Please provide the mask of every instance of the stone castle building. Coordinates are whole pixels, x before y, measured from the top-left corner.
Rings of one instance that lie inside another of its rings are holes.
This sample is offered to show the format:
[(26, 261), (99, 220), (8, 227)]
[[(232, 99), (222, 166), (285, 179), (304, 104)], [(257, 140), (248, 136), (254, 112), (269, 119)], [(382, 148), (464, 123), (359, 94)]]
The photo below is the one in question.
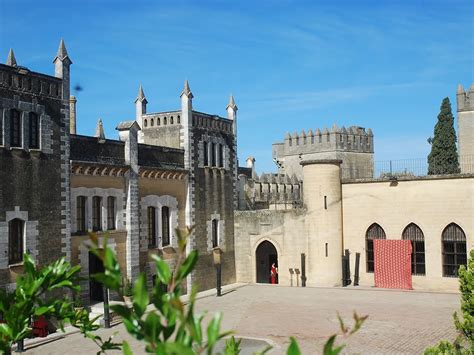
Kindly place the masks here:
[[(374, 177), (374, 136), (371, 130), (355, 126), (311, 131), (286, 136), (283, 142), (272, 145), (272, 156), (279, 167), (277, 173), (256, 174), (255, 159), (248, 157), (245, 167), (237, 167), (237, 107), (231, 95), (226, 108), (226, 117), (199, 112), (193, 108), (193, 94), (186, 80), (180, 96), (180, 105), (174, 110), (151, 112), (141, 84), (135, 102), (135, 120), (117, 122), (118, 139), (106, 138), (100, 119), (94, 136), (76, 135), (78, 101), (70, 93), (71, 60), (62, 40), (54, 62), (54, 76), (34, 72), (17, 63), (11, 50), (6, 65), (0, 64), (0, 287), (13, 287), (17, 275), (22, 272), (22, 253), (27, 252), (42, 265), (63, 256), (82, 267), (84, 302), (101, 301), (101, 287), (86, 278), (101, 269), (101, 264), (87, 250), (87, 232), (94, 231), (116, 251), (125, 277), (133, 281), (141, 271), (146, 272), (150, 288), (154, 281), (153, 253), (160, 255), (172, 266), (176, 261), (176, 238), (174, 228), (196, 225), (188, 248), (199, 250), (199, 261), (186, 286), (198, 285), (201, 290), (215, 287), (214, 254), (221, 255), (223, 283), (242, 282), (267, 282), (271, 263), (278, 263), (280, 285), (298, 285), (301, 275), (301, 254), (305, 254), (307, 286), (336, 286), (341, 284), (342, 272), (341, 257), (345, 249), (361, 255), (361, 285), (373, 286), (373, 239), (407, 239), (413, 242), (413, 284), (415, 289), (457, 290), (457, 267), (466, 262), (467, 251), (474, 246), (474, 177), (471, 164), (462, 165), (462, 174), (443, 176)], [(459, 154), (472, 157), (474, 142), (474, 86), (467, 92), (458, 88)]]

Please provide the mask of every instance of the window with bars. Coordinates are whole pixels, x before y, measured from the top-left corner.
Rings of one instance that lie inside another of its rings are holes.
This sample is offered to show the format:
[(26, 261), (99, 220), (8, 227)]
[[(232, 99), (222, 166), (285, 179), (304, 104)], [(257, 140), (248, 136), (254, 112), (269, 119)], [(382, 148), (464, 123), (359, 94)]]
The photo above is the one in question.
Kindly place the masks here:
[(467, 265), (467, 258), (466, 237), (464, 231), (456, 223), (452, 223), (443, 230), (442, 235), (443, 270), (443, 276), (448, 277), (458, 277), (458, 270), (461, 265)]
[(169, 207), (164, 206), (161, 211), (162, 223), (162, 246), (166, 246), (170, 245), (170, 212)]
[(374, 223), (367, 229), (366, 236), (366, 268), (367, 272), (374, 272), (374, 254), (373, 239), (386, 239), (385, 233), (382, 227), (376, 223)]
[(76, 218), (77, 232), (80, 233), (84, 233), (86, 230), (86, 204), (87, 198), (84, 196), (77, 196), (76, 201)]
[(414, 223), (410, 223), (404, 230), (402, 234), (402, 239), (411, 241), (412, 248), (411, 261), (411, 270), (413, 275), (425, 275), (425, 254), (424, 235), (421, 229)]
[(40, 133), (40, 129), (39, 118), (37, 114), (33, 112), (29, 112), (29, 148), (34, 149), (39, 149)]
[(21, 147), (22, 145), (22, 133), (21, 116), (19, 111), (17, 110), (12, 109), (10, 115), (10, 146), (13, 147)]
[(224, 145), (220, 144), (219, 145), (219, 159), (218, 166), (220, 167), (224, 167)]
[(215, 248), (219, 246), (219, 242), (218, 233), (219, 222), (217, 219), (213, 219), (211, 223), (212, 223), (212, 244), (213, 248)]
[(9, 250), (8, 254), (9, 264), (17, 264), (22, 262), (24, 249), (23, 243), (24, 227), (24, 221), (19, 219), (13, 219), (8, 223), (9, 231)]
[(101, 206), (102, 198), (99, 196), (94, 196), (92, 199), (92, 225), (93, 231), (101, 231), (102, 229), (101, 216)]
[(156, 248), (156, 208), (151, 206), (147, 208), (148, 224), (148, 243), (149, 247)]
[(116, 219), (116, 198), (110, 195), (107, 199), (107, 229), (110, 230), (115, 230), (116, 228), (115, 217)]

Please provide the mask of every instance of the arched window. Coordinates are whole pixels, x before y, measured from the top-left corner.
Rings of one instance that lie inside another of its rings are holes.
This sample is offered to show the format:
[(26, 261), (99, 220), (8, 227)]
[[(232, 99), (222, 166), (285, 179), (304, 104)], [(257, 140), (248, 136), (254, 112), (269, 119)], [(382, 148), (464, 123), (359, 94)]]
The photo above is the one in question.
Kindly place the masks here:
[(180, 124), (180, 115), (178, 115), (177, 118), (177, 123)]
[(93, 196), (92, 201), (92, 225), (93, 231), (101, 231), (102, 229), (102, 223), (101, 219), (102, 215), (101, 211), (102, 199), (100, 196)]
[(13, 147), (21, 147), (22, 145), (22, 133), (21, 116), (19, 111), (17, 110), (12, 109), (10, 112), (10, 146)]
[(213, 219), (212, 222), (212, 244), (213, 248), (215, 248), (219, 246), (218, 231), (219, 222), (217, 219)]
[(157, 120), (157, 126), (160, 126), (161, 122), (160, 121), (160, 117), (158, 117)]
[(167, 125), (167, 118), (165, 117), (163, 117), (163, 124), (166, 125)]
[(173, 124), (174, 123), (174, 119), (172, 115), (170, 118), (170, 124)]
[(9, 252), (8, 256), (10, 265), (13, 264), (21, 263), (23, 259), (24, 246), (23, 245), (24, 225), (24, 221), (17, 219), (13, 219), (8, 223), (9, 231)]
[(211, 143), (211, 163), (210, 165), (215, 167), (216, 165), (216, 145), (215, 143)]
[(76, 201), (76, 229), (78, 233), (84, 233), (86, 230), (86, 205), (87, 197), (83, 196), (77, 196)]
[(385, 233), (382, 227), (376, 223), (374, 223), (367, 229), (366, 234), (366, 268), (367, 272), (374, 272), (374, 254), (373, 239), (386, 239)]
[(163, 208), (162, 206), (162, 216), (162, 246), (168, 246), (170, 243), (170, 212), (169, 207), (164, 206)]
[(443, 270), (443, 276), (448, 277), (457, 277), (459, 266), (467, 264), (466, 240), (466, 236), (463, 230), (455, 223), (451, 223), (443, 230), (442, 235)]
[(414, 223), (410, 223), (404, 230), (402, 234), (402, 239), (411, 241), (412, 248), (411, 261), (411, 269), (413, 275), (425, 275), (425, 254), (424, 235), (421, 229)]
[(203, 164), (204, 166), (208, 166), (208, 143), (204, 141), (203, 144)]
[(38, 149), (39, 147), (39, 139), (40, 135), (39, 134), (40, 130), (39, 123), (39, 118), (37, 114), (30, 111), (29, 116), (29, 148), (34, 149)]
[(148, 221), (148, 246), (154, 248), (156, 247), (156, 211), (155, 207), (148, 207), (147, 209)]
[(150, 125), (152, 128), (154, 125), (154, 120), (155, 119), (151, 118)]
[(148, 123), (146, 118), (144, 121), (144, 127), (147, 127)]
[(110, 197), (107, 197), (107, 229), (110, 230), (115, 230), (116, 228), (115, 222), (116, 212), (116, 198), (112, 196), (108, 196)]
[(224, 146), (221, 144), (219, 144), (219, 162), (218, 166), (220, 167), (224, 167)]

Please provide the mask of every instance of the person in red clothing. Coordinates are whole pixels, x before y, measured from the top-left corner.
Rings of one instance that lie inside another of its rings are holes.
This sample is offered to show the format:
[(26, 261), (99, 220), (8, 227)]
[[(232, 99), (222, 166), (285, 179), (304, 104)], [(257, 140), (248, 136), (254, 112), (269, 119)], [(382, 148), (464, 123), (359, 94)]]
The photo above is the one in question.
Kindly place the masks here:
[(278, 270), (274, 262), (271, 267), (271, 283), (273, 284), (277, 284), (277, 280)]

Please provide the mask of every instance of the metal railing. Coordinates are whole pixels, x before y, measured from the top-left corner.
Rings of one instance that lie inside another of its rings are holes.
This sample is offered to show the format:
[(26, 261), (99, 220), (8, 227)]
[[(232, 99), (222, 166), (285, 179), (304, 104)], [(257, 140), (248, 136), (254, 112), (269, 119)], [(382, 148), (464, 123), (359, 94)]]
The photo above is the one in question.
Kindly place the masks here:
[[(408, 177), (406, 178), (427, 176), (429, 164), (427, 158), (420, 158), (416, 159), (408, 159), (394, 160), (376, 161), (371, 165), (346, 167), (342, 166), (343, 174), (347, 179), (369, 178), (373, 178)], [(458, 157), (459, 167), (459, 171), (456, 173), (465, 174), (474, 174), (474, 155), (466, 155)]]

